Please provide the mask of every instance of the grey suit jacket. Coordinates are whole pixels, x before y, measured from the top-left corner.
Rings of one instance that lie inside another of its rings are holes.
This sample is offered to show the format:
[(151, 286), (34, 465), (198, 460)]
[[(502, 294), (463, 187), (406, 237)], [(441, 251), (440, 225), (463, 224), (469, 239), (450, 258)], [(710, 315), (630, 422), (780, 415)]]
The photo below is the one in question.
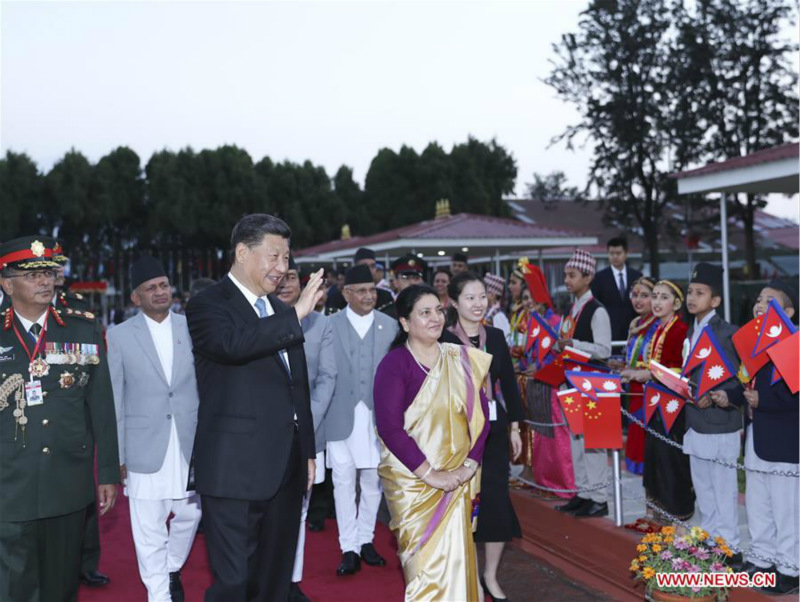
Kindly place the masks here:
[(183, 315), (172, 313), (173, 361), (171, 384), (166, 379), (151, 335), (142, 313), (141, 313), (108, 331), (108, 354), (117, 418), (120, 463), (126, 465), (129, 470), (141, 473), (155, 473), (162, 467), (169, 441), (172, 421), (175, 421), (182, 454), (188, 463), (191, 459), (196, 428), (199, 401), (191, 342), (186, 320)]
[[(355, 393), (357, 377), (351, 358), (355, 352), (350, 347), (350, 336), (348, 329), (352, 328), (348, 320), (346, 311), (341, 311), (328, 317), (333, 330), (335, 357), (337, 368), (336, 383), (332, 401), (325, 416), (324, 426), (326, 439), (331, 442), (345, 440), (352, 433), (355, 407), (359, 401)], [(398, 329), (398, 321), (376, 310), (374, 316), (374, 351), (372, 355), (372, 372), (373, 378), (379, 364), (388, 351)]]
[(315, 434), (315, 447), (317, 453), (323, 451), (326, 443), (324, 425), (324, 418), (330, 404), (333, 395), (337, 372), (333, 339), (333, 332), (329, 319), (321, 313), (313, 312), (301, 321), (301, 325), (305, 339), (303, 345), (306, 358), (310, 391), (311, 409)]

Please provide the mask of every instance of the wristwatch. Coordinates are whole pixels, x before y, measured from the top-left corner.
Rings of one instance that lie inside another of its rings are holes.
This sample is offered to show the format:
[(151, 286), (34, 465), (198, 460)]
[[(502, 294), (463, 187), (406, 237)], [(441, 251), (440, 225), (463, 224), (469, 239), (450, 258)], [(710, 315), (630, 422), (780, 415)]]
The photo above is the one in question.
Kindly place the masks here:
[(477, 462), (469, 458), (468, 458), (463, 462), (463, 466), (464, 466), (471, 470), (476, 470), (478, 466)]

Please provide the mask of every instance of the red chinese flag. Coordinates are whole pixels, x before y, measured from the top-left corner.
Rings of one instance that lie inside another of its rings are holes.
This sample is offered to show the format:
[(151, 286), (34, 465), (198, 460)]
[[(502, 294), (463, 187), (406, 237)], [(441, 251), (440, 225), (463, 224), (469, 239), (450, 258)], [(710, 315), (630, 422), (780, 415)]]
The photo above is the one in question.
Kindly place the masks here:
[(564, 362), (564, 368), (567, 370), (581, 370), (581, 368), (589, 364), (591, 358), (591, 354), (579, 350), (567, 345), (561, 355)]
[(616, 375), (600, 373), (595, 373), (579, 371), (566, 371), (565, 375), (570, 384), (580, 390), (583, 394), (596, 400), (599, 393), (621, 393), (622, 389), (620, 375)]
[(588, 449), (621, 449), (623, 444), (620, 393), (599, 393), (596, 400), (590, 399), (585, 402), (584, 407), (583, 425), (584, 447)]
[(567, 389), (569, 390), (558, 391), (557, 396), (570, 430), (573, 435), (579, 435), (583, 434), (583, 407), (586, 400), (577, 389)]
[(792, 393), (797, 393), (800, 388), (798, 373), (800, 362), (800, 352), (797, 347), (800, 343), (800, 333), (796, 332), (789, 337), (769, 348), (767, 353)]
[(654, 378), (664, 385), (669, 389), (685, 399), (691, 399), (691, 395), (689, 381), (672, 370), (652, 359), (649, 366), (650, 371)]
[(742, 375), (743, 382), (748, 382), (754, 378), (756, 374), (769, 360), (767, 354), (763, 353), (753, 356), (753, 351), (756, 345), (763, 321), (763, 315), (760, 315), (741, 327), (732, 337), (732, 341), (739, 357), (743, 368)]

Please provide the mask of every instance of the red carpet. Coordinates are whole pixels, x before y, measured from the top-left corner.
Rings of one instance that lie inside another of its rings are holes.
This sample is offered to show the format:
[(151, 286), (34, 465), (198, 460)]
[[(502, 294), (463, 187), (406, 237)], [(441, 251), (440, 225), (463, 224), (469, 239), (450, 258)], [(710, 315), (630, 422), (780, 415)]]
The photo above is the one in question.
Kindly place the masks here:
[[(391, 602), (403, 600), (404, 587), (402, 569), (396, 555), (396, 544), (388, 528), (379, 522), (376, 528), (375, 547), (387, 561), (387, 566), (378, 568), (363, 566), (362, 570), (353, 577), (337, 577), (335, 571), (341, 558), (335, 521), (328, 520), (324, 532), (307, 532), (302, 590), (315, 602), (372, 602), (376, 600)], [(112, 579), (108, 586), (95, 589), (82, 586), (79, 595), (79, 602), (142, 602), (147, 600), (146, 591), (139, 577), (130, 524), (127, 498), (121, 495), (116, 506), (108, 515), (100, 518), (101, 546), (100, 570)], [(196, 538), (192, 551), (181, 574), (187, 602), (202, 602), (205, 589), (211, 584), (211, 576), (203, 534)], [(291, 555), (295, 550), (286, 550)]]

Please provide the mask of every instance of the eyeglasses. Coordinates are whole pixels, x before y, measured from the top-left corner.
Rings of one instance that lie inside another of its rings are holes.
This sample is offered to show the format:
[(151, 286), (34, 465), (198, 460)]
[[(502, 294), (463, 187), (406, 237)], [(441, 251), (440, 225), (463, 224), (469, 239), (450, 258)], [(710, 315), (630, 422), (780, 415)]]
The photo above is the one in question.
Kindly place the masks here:
[(57, 276), (57, 272), (54, 270), (41, 270), (39, 271), (34, 271), (8, 275), (7, 278), (22, 278), (28, 282), (35, 282), (40, 279), (49, 280), (55, 280)]

